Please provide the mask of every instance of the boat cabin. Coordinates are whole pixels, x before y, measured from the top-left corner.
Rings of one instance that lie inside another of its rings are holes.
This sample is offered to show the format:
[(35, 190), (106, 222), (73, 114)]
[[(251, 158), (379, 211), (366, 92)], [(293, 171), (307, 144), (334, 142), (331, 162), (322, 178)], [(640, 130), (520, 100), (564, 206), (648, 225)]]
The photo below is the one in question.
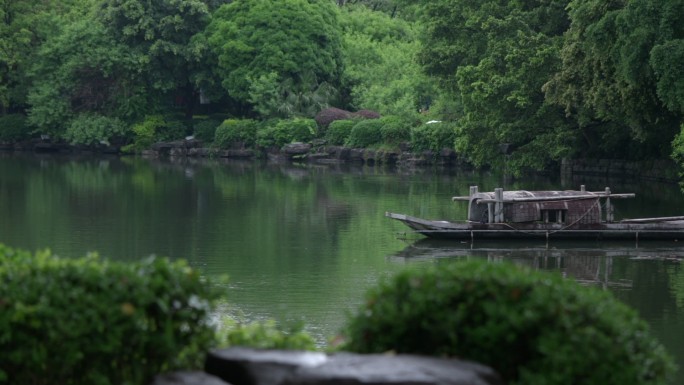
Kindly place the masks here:
[[(604, 221), (613, 222), (613, 208), (610, 202), (610, 198), (624, 198), (633, 197), (635, 194), (611, 194), (608, 187), (605, 191), (597, 192), (585, 191), (583, 185), (581, 190), (555, 191), (508, 191), (498, 188), (493, 192), (479, 192), (477, 186), (471, 186), (469, 197), (454, 197), (453, 200), (468, 201), (468, 221), (482, 223), (513, 223), (536, 222), (566, 224), (597, 224)], [(601, 198), (606, 198), (602, 205)], [(602, 206), (605, 210), (605, 217), (603, 213)]]

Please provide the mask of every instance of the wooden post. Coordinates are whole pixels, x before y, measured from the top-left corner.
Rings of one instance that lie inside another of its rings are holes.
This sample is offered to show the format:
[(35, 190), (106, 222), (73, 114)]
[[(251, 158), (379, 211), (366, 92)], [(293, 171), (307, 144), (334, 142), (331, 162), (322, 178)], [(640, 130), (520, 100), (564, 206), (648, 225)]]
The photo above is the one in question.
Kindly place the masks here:
[(495, 210), (494, 221), (497, 223), (501, 223), (504, 221), (503, 208), (503, 188), (496, 188), (495, 191)]
[(606, 205), (605, 209), (606, 215), (606, 222), (609, 223), (613, 222), (613, 211), (612, 206), (610, 200), (610, 196), (611, 192), (609, 187), (606, 187), (605, 190), (606, 197), (606, 201), (605, 205)]

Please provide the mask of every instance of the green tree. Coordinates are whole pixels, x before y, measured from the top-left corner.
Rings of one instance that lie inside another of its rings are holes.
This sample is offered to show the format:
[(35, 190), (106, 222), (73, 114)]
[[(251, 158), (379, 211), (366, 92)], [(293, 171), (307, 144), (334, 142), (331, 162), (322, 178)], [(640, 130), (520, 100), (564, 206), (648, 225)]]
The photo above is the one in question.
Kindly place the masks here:
[(568, 6), (571, 23), (562, 51), (562, 66), (545, 87), (548, 100), (561, 106), (578, 122), (590, 148), (598, 148), (615, 156), (642, 158), (667, 156), (670, 151), (670, 143), (677, 132), (684, 110), (682, 100), (684, 69), (681, 65), (684, 55), (684, 30), (681, 19), (684, 9), (684, 2), (677, 0), (658, 1), (652, 0), (618, 0), (610, 1), (588, 0), (573, 0)]
[[(324, 83), (335, 90), (339, 87), (342, 70), (340, 30), (338, 24), (338, 10), (333, 3), (323, 0), (284, 0), (276, 2), (261, 0), (236, 0), (219, 8), (214, 14), (205, 34), (206, 41), (219, 62), (214, 74), (230, 98), (245, 105), (254, 106), (257, 101), (254, 97), (255, 92), (265, 89), (269, 90), (267, 103), (257, 106), (258, 111), (271, 115), (272, 111), (289, 110), (276, 105), (294, 105), (293, 112), (303, 114), (311, 103), (321, 104), (314, 95)], [(287, 100), (294, 97), (300, 100), (295, 103)]]
[(188, 0), (159, 0), (155, 1), (137, 0), (102, 0), (98, 16), (116, 41), (128, 47), (132, 52), (140, 57), (145, 82), (148, 89), (162, 96), (171, 93), (182, 96), (187, 107), (186, 115), (191, 116), (194, 104), (199, 95), (193, 82), (193, 75), (201, 66), (203, 47), (197, 44), (191, 37), (204, 30), (209, 20), (209, 5), (215, 6), (214, 1)]
[[(145, 112), (146, 100), (145, 89), (139, 78), (134, 76), (140, 68), (141, 58), (122, 44), (115, 41), (103, 25), (95, 20), (86, 18), (67, 27), (64, 32), (53, 37), (43, 45), (33, 70), (35, 80), (28, 99), (32, 107), (29, 114), (29, 121), (38, 131), (58, 136), (62, 135), (72, 119), (81, 113), (92, 113), (124, 119), (135, 119)], [(104, 141), (109, 138), (97, 138)], [(93, 135), (85, 135), (92, 139)]]
[(372, 11), (365, 7), (347, 7), (342, 13), (341, 22), (343, 30), (345, 66), (344, 81), (350, 95), (349, 105), (352, 110), (365, 109), (375, 110), (384, 115), (400, 115), (409, 119), (414, 118), (419, 109), (429, 107), (430, 100), (437, 92), (431, 79), (422, 73), (415, 57), (420, 46), (418, 38), (421, 30), (418, 23), (412, 23), (396, 18), (391, 18), (383, 13)]
[(202, 54), (201, 48), (192, 43), (192, 36), (203, 29), (208, 19), (208, 6), (200, 0), (166, 0), (153, 2), (138, 0), (103, 0), (94, 11), (81, 20), (68, 25), (62, 33), (56, 34), (42, 46), (34, 68), (35, 81), (29, 95), (31, 106), (30, 121), (39, 131), (61, 136), (67, 127), (75, 127), (67, 138), (72, 141), (81, 138), (88, 141), (110, 139), (101, 137), (103, 133), (121, 134), (119, 122), (115, 130), (99, 125), (84, 125), (82, 119), (74, 124), (70, 121), (80, 114), (96, 114), (130, 122), (139, 122), (146, 116), (170, 108), (172, 96), (183, 96), (187, 114), (191, 114), (197, 94), (192, 79)]
[(0, 0), (0, 112), (15, 111), (22, 111), (26, 105), (27, 91), (30, 84), (28, 73), (31, 65), (40, 46), (48, 37), (53, 35), (70, 21), (81, 17), (91, 6), (92, 0), (47, 0), (38, 2), (31, 0)]
[(509, 144), (508, 149), (514, 149), (507, 159), (512, 171), (516, 172), (526, 168), (543, 169), (553, 162), (572, 153), (576, 138), (562, 110), (545, 101), (541, 87), (560, 66), (558, 56), (563, 34), (569, 23), (564, 9), (567, 0), (523, 1), (515, 2), (460, 0), (442, 0), (425, 4), (424, 19), (427, 31), (420, 58), (425, 70), (438, 78), (443, 89), (450, 92), (460, 110), (457, 128), (456, 148), (477, 165), (499, 165), (506, 159), (499, 150), (501, 144)]

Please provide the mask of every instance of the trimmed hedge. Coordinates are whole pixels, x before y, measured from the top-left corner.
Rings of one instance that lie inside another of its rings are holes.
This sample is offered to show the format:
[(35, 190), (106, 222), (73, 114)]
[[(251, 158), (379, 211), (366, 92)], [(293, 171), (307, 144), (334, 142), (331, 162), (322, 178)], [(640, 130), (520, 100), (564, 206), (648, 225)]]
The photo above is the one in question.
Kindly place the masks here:
[(306, 143), (311, 141), (318, 136), (318, 128), (315, 120), (304, 118), (295, 118), (293, 119), (266, 121), (263, 126), (257, 133), (257, 146), (262, 148), (281, 147), (287, 144), (295, 142), (302, 142)]
[(329, 144), (334, 145), (340, 146), (345, 144), (350, 135), (351, 131), (354, 126), (359, 121), (355, 120), (338, 120), (331, 122), (327, 129), (325, 134), (325, 138)]
[(240, 120), (236, 119), (229, 119), (224, 121), (221, 125), (217, 127), (215, 131), (214, 142), (217, 146), (222, 148), (241, 147), (251, 148), (255, 146), (257, 135), (257, 130), (258, 124), (256, 121), (249, 119)]
[(166, 259), (151, 258), (136, 262), (117, 263), (92, 256), (76, 259), (59, 258), (46, 251), (34, 254), (0, 245), (0, 383), (41, 385), (46, 384), (148, 384), (155, 374), (179, 368), (198, 368), (205, 353), (215, 341), (214, 328), (207, 322), (219, 294), (215, 287), (208, 284), (182, 261), (173, 262)]
[(392, 145), (398, 145), (404, 142), (408, 142), (411, 137), (411, 125), (404, 119), (397, 116), (386, 116), (379, 119), (383, 124), (381, 130), (383, 142)]
[(585, 385), (636, 384), (666, 384), (674, 369), (673, 361), (661, 344), (649, 335), (647, 324), (638, 318), (636, 312), (617, 300), (608, 292), (581, 286), (574, 281), (555, 274), (537, 272), (506, 263), (494, 264), (483, 261), (467, 261), (431, 267), (422, 271), (406, 271), (369, 292), (366, 302), (349, 322), (346, 331), (348, 341), (343, 349), (364, 353), (396, 352), (458, 357), (483, 363), (494, 368), (511, 384), (581, 384)]
[(382, 142), (382, 132), (381, 130), (384, 124), (380, 119), (371, 119), (369, 120), (363, 120), (359, 121), (354, 125), (346, 142), (345, 143), (346, 146), (356, 148), (364, 148), (379, 144)]

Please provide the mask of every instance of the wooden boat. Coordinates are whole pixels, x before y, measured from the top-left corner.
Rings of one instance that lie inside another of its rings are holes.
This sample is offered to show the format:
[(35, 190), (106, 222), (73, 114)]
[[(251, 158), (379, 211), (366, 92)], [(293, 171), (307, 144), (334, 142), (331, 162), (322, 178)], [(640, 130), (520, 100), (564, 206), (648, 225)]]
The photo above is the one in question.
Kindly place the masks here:
[(634, 198), (635, 193), (613, 194), (608, 187), (603, 191), (596, 192), (586, 191), (583, 185), (579, 191), (508, 191), (498, 188), (493, 192), (479, 192), (477, 186), (471, 186), (469, 196), (452, 197), (453, 201), (468, 201), (468, 218), (464, 221), (458, 222), (422, 219), (403, 214), (387, 212), (385, 216), (401, 221), (417, 233), (430, 237), (467, 240), (484, 239), (518, 239), (541, 238), (577, 239), (666, 240), (684, 240), (684, 216), (614, 220), (614, 209), (610, 199)]

